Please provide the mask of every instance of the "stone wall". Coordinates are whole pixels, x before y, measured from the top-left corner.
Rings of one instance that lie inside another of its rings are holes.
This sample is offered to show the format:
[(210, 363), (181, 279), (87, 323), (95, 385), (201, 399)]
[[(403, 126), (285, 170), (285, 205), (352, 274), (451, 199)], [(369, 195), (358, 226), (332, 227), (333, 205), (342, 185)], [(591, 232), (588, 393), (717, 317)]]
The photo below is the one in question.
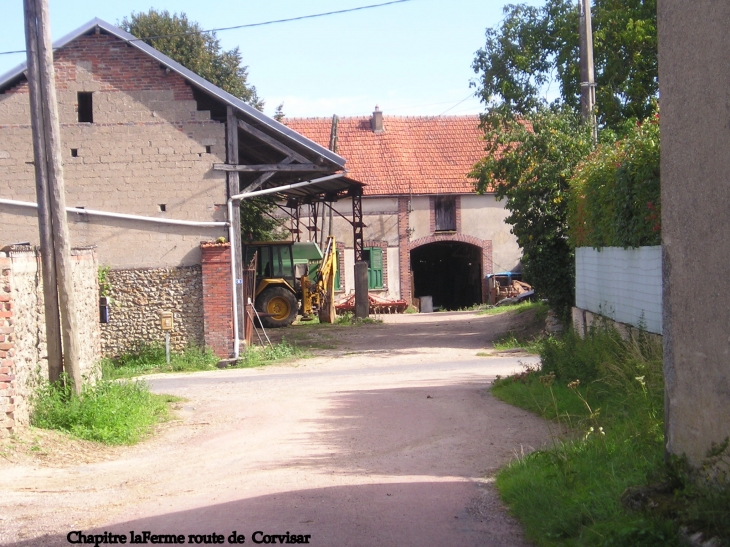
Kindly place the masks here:
[(172, 312), (174, 328), (170, 331), (171, 349), (179, 352), (191, 344), (203, 346), (203, 323), (202, 279), (200, 265), (190, 267), (123, 270), (111, 270), (106, 274), (110, 289), (109, 323), (101, 324), (101, 347), (103, 356), (113, 357), (130, 350), (140, 343), (152, 344), (157, 343), (164, 344), (164, 332), (160, 326), (160, 313), (164, 311)]
[[(39, 256), (34, 248), (17, 246), (0, 253), (0, 434), (5, 434), (16, 426), (28, 424), (30, 413), (28, 400), (39, 381), (48, 377), (43, 290)], [(100, 356), (100, 346), (97, 273), (98, 267), (95, 251), (89, 248), (72, 250), (74, 292), (76, 297), (80, 349), (80, 366), (82, 375), (88, 376), (93, 373)]]

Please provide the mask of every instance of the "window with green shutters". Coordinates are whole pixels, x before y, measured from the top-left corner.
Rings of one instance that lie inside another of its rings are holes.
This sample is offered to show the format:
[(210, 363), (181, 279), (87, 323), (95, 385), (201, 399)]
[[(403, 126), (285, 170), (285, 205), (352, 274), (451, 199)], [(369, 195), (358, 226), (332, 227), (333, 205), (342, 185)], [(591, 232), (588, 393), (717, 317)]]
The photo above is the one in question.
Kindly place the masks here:
[(383, 289), (383, 250), (378, 247), (371, 247), (363, 249), (363, 259), (368, 265), (368, 289)]

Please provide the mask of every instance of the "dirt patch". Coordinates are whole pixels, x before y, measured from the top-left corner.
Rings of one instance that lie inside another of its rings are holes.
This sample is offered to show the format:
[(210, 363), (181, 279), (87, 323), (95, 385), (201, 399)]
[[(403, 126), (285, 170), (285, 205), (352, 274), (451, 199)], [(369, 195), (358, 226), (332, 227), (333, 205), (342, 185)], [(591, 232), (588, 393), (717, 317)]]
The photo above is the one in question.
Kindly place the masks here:
[(21, 428), (15, 434), (0, 440), (0, 473), (4, 464), (25, 465), (44, 467), (62, 467), (106, 461), (114, 458), (124, 451), (124, 447), (113, 447), (94, 442), (76, 439), (59, 432), (33, 428)]
[(474, 312), (442, 312), (427, 314), (388, 314), (372, 316), (378, 322), (353, 325), (321, 324), (296, 324), (286, 328), (272, 329), (266, 331), (273, 344), (284, 340), (307, 350), (314, 356), (339, 356), (357, 353), (388, 353), (404, 351), (410, 353), (428, 353), (447, 348), (459, 356), (472, 355), (479, 351), (488, 351), (492, 349), (494, 340), (510, 333), (526, 338), (536, 336), (544, 330), (544, 321), (537, 316), (537, 310), (532, 309), (521, 313), (510, 311), (495, 315), (479, 315)]

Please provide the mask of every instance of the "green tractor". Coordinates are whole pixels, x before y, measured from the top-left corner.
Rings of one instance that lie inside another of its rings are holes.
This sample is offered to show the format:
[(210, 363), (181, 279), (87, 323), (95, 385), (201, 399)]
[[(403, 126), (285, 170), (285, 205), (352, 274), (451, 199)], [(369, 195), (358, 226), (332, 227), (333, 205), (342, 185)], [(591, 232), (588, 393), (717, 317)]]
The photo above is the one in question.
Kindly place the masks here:
[(300, 313), (304, 319), (312, 318), (316, 312), (321, 322), (332, 323), (335, 317), (334, 302), (334, 283), (337, 265), (335, 258), (335, 239), (329, 236), (324, 254), (316, 243), (283, 241), (255, 242), (243, 245), (243, 256), (248, 264), (256, 256), (256, 274), (255, 307), (260, 316), (261, 324), (268, 329), (289, 326)]

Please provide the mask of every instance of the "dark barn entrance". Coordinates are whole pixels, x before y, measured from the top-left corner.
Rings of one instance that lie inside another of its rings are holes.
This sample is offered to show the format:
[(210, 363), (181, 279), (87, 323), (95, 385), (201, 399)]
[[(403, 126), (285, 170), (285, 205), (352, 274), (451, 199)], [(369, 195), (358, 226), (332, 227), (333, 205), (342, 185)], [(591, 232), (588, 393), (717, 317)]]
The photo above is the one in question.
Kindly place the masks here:
[(453, 310), (468, 307), (482, 302), (481, 264), (482, 260), (482, 248), (466, 243), (447, 241), (441, 241), (419, 246), (410, 252), (415, 291), (415, 297), (432, 295), (434, 307)]

